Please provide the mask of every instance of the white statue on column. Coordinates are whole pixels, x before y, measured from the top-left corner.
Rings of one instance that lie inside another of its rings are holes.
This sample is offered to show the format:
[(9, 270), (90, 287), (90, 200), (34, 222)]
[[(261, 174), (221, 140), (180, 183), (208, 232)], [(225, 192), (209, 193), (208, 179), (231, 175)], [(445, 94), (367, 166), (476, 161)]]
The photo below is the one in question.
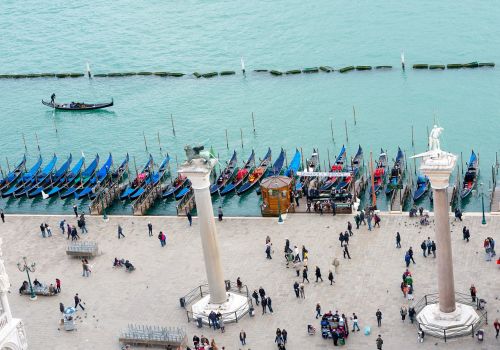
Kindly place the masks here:
[(2, 257), (2, 238), (0, 238), (0, 301), (1, 305), (0, 316), (1, 331), (2, 336), (0, 339), (0, 350), (5, 348), (9, 349), (24, 350), (28, 348), (28, 345), (26, 339), (26, 334), (23, 323), (20, 319), (12, 318), (11, 312), (7, 296), (10, 286), (9, 280)]
[(433, 128), (430, 133), (429, 138), (429, 151), (436, 151), (440, 152), (441, 150), (439, 137), (444, 129), (441, 127), (436, 126), (438, 125), (434, 125)]

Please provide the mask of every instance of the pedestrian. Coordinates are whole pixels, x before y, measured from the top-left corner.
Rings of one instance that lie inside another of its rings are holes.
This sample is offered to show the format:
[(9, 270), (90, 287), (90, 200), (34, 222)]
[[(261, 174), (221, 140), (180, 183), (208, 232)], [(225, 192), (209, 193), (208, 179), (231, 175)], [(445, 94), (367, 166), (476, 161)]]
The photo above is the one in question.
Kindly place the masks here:
[(221, 330), (221, 333), (224, 333), (225, 331), (225, 329), (223, 317), (220, 317), (219, 322), (219, 326)]
[(311, 201), (309, 200), (307, 200), (307, 207), (306, 212), (311, 212)]
[(78, 209), (76, 204), (73, 205), (73, 210), (76, 218), (78, 218)]
[(319, 280), (320, 278), (322, 283), (323, 281), (321, 274), (320, 268), (317, 266), (316, 265), (315, 274), (316, 278), (316, 282), (318, 282), (318, 278)]
[(301, 265), (300, 261), (296, 260), (294, 262), (294, 267), (296, 272), (296, 276), (299, 277), (300, 275)]
[(347, 226), (348, 231), (350, 236), (353, 236), (352, 227), (352, 225), (350, 221), (348, 221)]
[(431, 248), (432, 253), (434, 258), (436, 258), (436, 245), (434, 241), (432, 241)]
[(52, 236), (52, 232), (48, 224), (46, 222), (45, 225), (45, 230), (47, 234), (47, 237), (51, 237)]
[(415, 320), (416, 312), (414, 308), (415, 307), (410, 307), (408, 310), (408, 315), (411, 323), (413, 324)]
[(148, 233), (149, 237), (152, 237), (153, 235), (153, 227), (151, 222), (149, 221), (147, 225), (148, 229)]
[(0, 217), (3, 223), (5, 223), (5, 215), (3, 209), (1, 209), (0, 212)]
[(82, 301), (79, 297), (78, 293), (77, 292), (74, 298), (75, 306), (75, 310), (79, 305), (83, 311), (84, 310), (86, 309), (82, 306)]
[(427, 251), (427, 255), (430, 255), (431, 254), (432, 242), (429, 236), (428, 239), (426, 241)]
[(352, 332), (359, 331), (360, 331), (360, 329), (358, 323), (358, 318), (356, 314), (354, 312), (353, 314), (353, 318), (352, 316), (353, 323), (353, 327)]
[(345, 245), (348, 245), (349, 243), (349, 235), (347, 231), (345, 231), (344, 234), (344, 239), (343, 239), (345, 243)]
[(321, 313), (321, 306), (319, 302), (316, 305), (316, 309), (315, 307), (316, 313), (316, 319), (319, 319), (317, 318), (322, 316)]
[(332, 215), (335, 216), (336, 214), (336, 207), (337, 205), (333, 200), (331, 204), (332, 211)]
[(239, 334), (239, 338), (242, 345), (242, 346), (246, 345), (246, 334), (243, 329), (242, 329)]
[(298, 281), (295, 281), (293, 285), (294, 293), (295, 291), (296, 298), (299, 298), (299, 285)]
[(476, 297), (477, 291), (475, 286), (473, 285), (475, 284), (471, 284), (470, 290), (470, 294), (472, 299), (472, 302), (476, 302)]
[(330, 281), (330, 285), (333, 285), (331, 284), (335, 283), (333, 274), (331, 270), (329, 270), (328, 279)]
[(303, 267), (305, 268), (302, 270), (303, 283), (306, 279), (309, 284), (311, 282), (308, 280), (307, 267)]
[(293, 194), (296, 204), (297, 207), (299, 207), (299, 195), (298, 191), (294, 191)]
[(396, 248), (401, 248), (401, 237), (399, 232), (397, 232), (396, 239)]
[(257, 290), (254, 290), (252, 294), (252, 296), (255, 300), (256, 305), (258, 306), (259, 304), (259, 296), (257, 292)]
[(282, 331), (281, 332), (284, 344), (288, 343), (287, 342), (287, 333), (286, 329), (282, 329)]
[(463, 240), (467, 239), (466, 238), (466, 234), (467, 228), (465, 225), (462, 230), (463, 236)]
[(160, 230), (158, 237), (158, 238), (160, 241), (161, 247), (167, 246), (166, 245), (166, 235), (161, 231)]
[(366, 219), (368, 227), (368, 230), (371, 231), (372, 227), (372, 216), (370, 212), (369, 211), (366, 215)]
[(63, 303), (60, 303), (59, 307), (60, 309), (60, 311), (63, 315), (64, 313), (65, 308)]
[(186, 215), (189, 223), (189, 226), (192, 226), (192, 215), (190, 211), (189, 212), (188, 210)]
[(356, 229), (359, 229), (360, 223), (360, 219), (359, 214), (356, 214), (354, 217), (355, 222), (356, 226)]
[(262, 286), (259, 289), (259, 294), (262, 302), (264, 300), (266, 293)]
[(461, 222), (462, 220), (462, 213), (460, 209), (458, 208), (456, 208), (455, 211), (455, 222), (458, 218)]
[(80, 238), (78, 234), (75, 226), (72, 226), (71, 228), (71, 232), (72, 240), (78, 240)]
[(61, 292), (61, 282), (59, 278), (56, 278), (55, 280), (56, 284), (56, 288), (58, 294), (59, 293)]
[(374, 227), (377, 227), (377, 225), (380, 229), (380, 225), (381, 219), (377, 214), (374, 214)]
[(193, 339), (193, 343), (195, 350), (197, 350), (199, 348), (200, 338), (196, 335), (194, 335), (192, 341)]
[(82, 234), (84, 233), (88, 233), (88, 231), (86, 227), (86, 222), (83, 216), (83, 214), (82, 214), (80, 219)]
[(413, 257), (414, 253), (412, 247), (411, 245), (408, 251), (408, 253), (412, 262), (414, 263), (412, 264), (416, 264), (416, 263)]
[(221, 206), (219, 206), (218, 209), (218, 220), (221, 221), (223, 220), (223, 214)]
[(498, 317), (496, 320), (495, 318), (494, 325), (493, 323), (494, 327), (494, 328), (496, 332), (496, 338), (498, 338), (500, 330), (500, 323)]
[(45, 238), (46, 236), (45, 231), (45, 227), (44, 223), (41, 223), (40, 225), (41, 235), (42, 233), (42, 238)]
[(337, 257), (334, 257), (334, 258), (332, 262), (333, 267), (334, 265), (334, 271), (336, 277), (338, 274), (338, 270), (340, 263)]
[(351, 259), (348, 249), (348, 247), (346, 244), (344, 247), (343, 254), (345, 260), (347, 254), (348, 259)]
[(67, 237), (68, 241), (71, 235), (71, 230), (72, 232), (71, 228), (71, 225), (69, 224), (67, 224)]
[(271, 244), (270, 242), (266, 244), (266, 250), (265, 248), (266, 258), (268, 259), (272, 259), (271, 254), (271, 248), (272, 242)]
[(266, 299), (266, 303), (268, 308), (271, 314), (272, 312), (273, 314), (272, 303), (272, 299), (268, 296)]
[(365, 212), (362, 210), (361, 210), (359, 215), (360, 223), (363, 223), (363, 225), (366, 225), (365, 216)]
[(420, 246), (423, 252), (423, 257), (426, 257), (426, 249), (427, 251), (426, 241), (424, 240), (421, 244)]
[(470, 236), (470, 232), (468, 228), (467, 227), (465, 234), (465, 238), (467, 242), (469, 242)]
[(117, 229), (118, 234), (118, 238), (119, 240), (121, 235), (124, 239), (125, 237), (123, 233), (123, 230), (121, 226), (122, 225), (118, 225), (118, 231)]
[(406, 306), (403, 305), (400, 310), (400, 314), (403, 322), (405, 321), (406, 316), (408, 312)]
[(63, 235), (65, 234), (65, 226), (66, 220), (64, 219), (60, 221), (59, 226), (61, 230)]
[(89, 273), (88, 262), (87, 263), (85, 259), (82, 259), (82, 276), (85, 277), (89, 277)]
[(383, 341), (380, 334), (379, 334), (377, 339), (376, 340), (377, 350), (382, 350)]
[(267, 299), (265, 296), (264, 299), (263, 297), (261, 301), (262, 311), (262, 315), (266, 313), (267, 309)]
[(305, 286), (303, 282), (302, 283), (301, 282), (299, 286), (300, 292), (300, 297), (304, 299), (305, 299)]
[(382, 312), (379, 310), (381, 309), (377, 309), (376, 315), (378, 327), (381, 327), (382, 316)]
[(407, 251), (404, 258), (406, 265), (407, 269), (409, 267), (411, 259), (410, 256), (409, 252)]
[(343, 233), (341, 232), (340, 231), (339, 238), (339, 239), (341, 247), (343, 247), (344, 237)]

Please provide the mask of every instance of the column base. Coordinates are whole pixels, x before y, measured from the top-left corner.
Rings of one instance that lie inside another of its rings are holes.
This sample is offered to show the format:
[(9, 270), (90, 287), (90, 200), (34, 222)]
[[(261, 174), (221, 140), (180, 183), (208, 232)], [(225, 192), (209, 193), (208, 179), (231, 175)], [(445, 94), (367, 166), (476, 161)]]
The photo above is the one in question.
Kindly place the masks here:
[(195, 320), (201, 317), (203, 324), (208, 324), (208, 316), (213, 311), (216, 313), (220, 312), (225, 323), (236, 322), (249, 311), (250, 305), (248, 298), (242, 295), (230, 292), (226, 292), (227, 297), (226, 302), (219, 304), (210, 303), (210, 294), (206, 295), (198, 301), (191, 305), (192, 317)]
[(474, 307), (464, 304), (456, 303), (456, 310), (450, 313), (444, 313), (439, 310), (439, 304), (431, 304), (424, 307), (418, 314), (416, 318), (422, 329), (427, 335), (443, 338), (449, 338), (469, 335), (470, 336), (477, 330), (476, 327), (480, 325), (480, 318)]

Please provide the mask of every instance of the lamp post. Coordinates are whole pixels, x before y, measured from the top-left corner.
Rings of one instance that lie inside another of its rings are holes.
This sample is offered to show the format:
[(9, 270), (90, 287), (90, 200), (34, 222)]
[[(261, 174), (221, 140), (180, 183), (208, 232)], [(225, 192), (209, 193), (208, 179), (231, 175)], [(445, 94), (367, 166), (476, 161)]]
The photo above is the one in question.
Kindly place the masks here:
[(34, 261), (31, 265), (28, 265), (26, 257), (22, 257), (23, 262), (21, 263), (17, 263), (17, 265), (18, 269), (22, 272), (26, 272), (30, 289), (31, 297), (30, 295), (30, 300), (34, 301), (35, 299), (36, 301), (37, 297), (34, 292), (30, 277), (29, 272), (34, 272), (35, 270), (35, 265)]
[(484, 198), (484, 196), (483, 183), (480, 183), (480, 191), (482, 207), (482, 221), (481, 223), (483, 226), (487, 224), (485, 216)]

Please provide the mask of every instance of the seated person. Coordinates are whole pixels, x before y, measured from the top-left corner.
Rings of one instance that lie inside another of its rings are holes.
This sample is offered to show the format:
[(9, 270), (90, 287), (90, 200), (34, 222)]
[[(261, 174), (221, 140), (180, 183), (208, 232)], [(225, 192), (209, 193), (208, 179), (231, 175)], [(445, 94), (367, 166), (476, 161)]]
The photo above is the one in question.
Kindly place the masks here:
[(21, 294), (26, 291), (27, 291), (27, 290), (29, 286), (28, 287), (28, 282), (26, 281), (25, 280), (22, 284), (22, 285), (19, 290), (20, 295)]
[(48, 287), (49, 294), (57, 294), (57, 290), (56, 289), (53, 285), (54, 284), (50, 284), (49, 289)]
[(113, 265), (114, 267), (118, 267), (122, 266), (122, 264), (120, 260), (119, 260), (115, 257)]
[(36, 278), (33, 283), (35, 287), (42, 287), (42, 285)]
[(127, 260), (126, 259), (124, 266), (125, 264), (126, 269), (131, 270), (135, 269), (134, 268), (134, 266)]
[(311, 334), (315, 334), (315, 329), (312, 325), (308, 325), (307, 328), (308, 333)]

